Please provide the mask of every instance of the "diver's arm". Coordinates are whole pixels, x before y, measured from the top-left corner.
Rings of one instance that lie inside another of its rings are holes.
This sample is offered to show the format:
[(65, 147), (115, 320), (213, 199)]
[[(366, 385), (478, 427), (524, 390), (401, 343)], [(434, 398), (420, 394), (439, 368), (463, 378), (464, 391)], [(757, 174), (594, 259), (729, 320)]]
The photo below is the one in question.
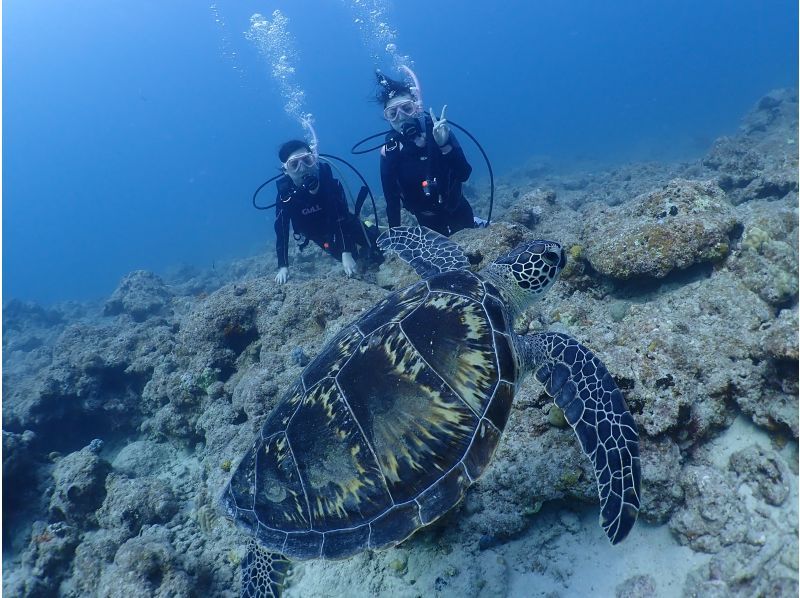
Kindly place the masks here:
[(390, 229), (401, 225), (401, 191), (397, 175), (389, 161), (383, 153), (382, 149), (380, 168), (382, 187), (386, 203), (386, 209), (388, 222)]
[(289, 216), (281, 205), (281, 198), (279, 193), (276, 203), (276, 217), (274, 227), (276, 238), (276, 253), (279, 268), (288, 268), (288, 248), (289, 226)]
[[(450, 132), (447, 145), (439, 150), (443, 153), (443, 161), (450, 169), (452, 178), (464, 183), (471, 176), (472, 168), (468, 162), (461, 146), (454, 134)], [(452, 148), (448, 151), (445, 151), (448, 147)]]
[(356, 250), (356, 245), (354, 237), (352, 233), (352, 226), (348, 226), (348, 221), (353, 217), (349, 211), (344, 191), (341, 182), (337, 180), (332, 200), (335, 206), (336, 214), (336, 225), (338, 228), (338, 232), (343, 244), (343, 252), (353, 254)]

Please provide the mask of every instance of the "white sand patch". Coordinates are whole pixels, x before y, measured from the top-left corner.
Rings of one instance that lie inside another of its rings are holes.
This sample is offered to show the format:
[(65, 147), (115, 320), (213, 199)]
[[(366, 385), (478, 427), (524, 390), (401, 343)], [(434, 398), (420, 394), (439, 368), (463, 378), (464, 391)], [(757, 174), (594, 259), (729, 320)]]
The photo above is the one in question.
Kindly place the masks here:
[[(757, 427), (750, 419), (743, 415), (739, 415), (728, 429), (724, 431), (721, 435), (707, 443), (703, 448), (711, 463), (720, 470), (727, 470), (731, 454), (753, 445), (757, 445), (768, 450), (776, 450), (769, 434), (761, 428)], [(792, 443), (788, 443), (783, 451), (779, 451), (788, 462), (790, 456), (788, 450)]]
[[(534, 526), (526, 536), (499, 549), (508, 561), (513, 572), (508, 595), (533, 597), (556, 596), (614, 596), (616, 586), (634, 575), (650, 575), (655, 582), (655, 597), (681, 596), (687, 574), (708, 561), (712, 555), (697, 552), (679, 544), (666, 525), (652, 525), (639, 520), (628, 538), (616, 547), (610, 545), (598, 524), (596, 511), (587, 509), (578, 516), (580, 527), (571, 526), (575, 533), (563, 533), (548, 541), (545, 526)], [(775, 450), (771, 436), (740, 414), (726, 431), (703, 447), (703, 454), (716, 469), (727, 471), (731, 454), (754, 444), (769, 450)], [(790, 495), (783, 509), (770, 509), (779, 512), (798, 501), (798, 480), (794, 475), (790, 481)], [(790, 442), (779, 452), (787, 462), (797, 461), (796, 445)], [(537, 536), (544, 536), (544, 545), (537, 543)]]
[[(530, 539), (519, 540), (517, 548), (508, 551), (507, 557), (514, 567), (508, 596), (614, 596), (616, 586), (634, 575), (650, 575), (655, 581), (656, 597), (669, 597), (681, 595), (686, 573), (710, 559), (710, 555), (696, 553), (687, 547), (679, 545), (665, 525), (655, 526), (639, 521), (627, 540), (612, 547), (598, 524), (596, 513), (587, 511), (580, 515), (580, 531), (576, 533), (563, 533), (547, 545), (545, 559), (540, 558)], [(532, 562), (536, 568), (545, 565), (543, 570), (529, 570)], [(517, 553), (519, 560), (513, 558), (513, 552)]]

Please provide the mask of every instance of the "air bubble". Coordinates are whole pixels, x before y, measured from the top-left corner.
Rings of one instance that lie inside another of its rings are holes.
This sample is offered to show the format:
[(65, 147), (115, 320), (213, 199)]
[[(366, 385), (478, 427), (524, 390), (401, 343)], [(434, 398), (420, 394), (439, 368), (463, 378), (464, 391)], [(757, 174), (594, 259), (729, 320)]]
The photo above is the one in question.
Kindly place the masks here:
[(251, 16), (251, 24), (249, 30), (245, 33), (245, 37), (254, 44), (270, 65), (272, 77), (278, 85), (279, 91), (283, 100), (285, 112), (291, 117), (301, 123), (304, 115), (305, 92), (294, 79), (297, 54), (294, 40), (288, 28), (289, 19), (276, 9), (272, 14), (272, 19), (268, 20), (263, 15), (256, 13)]
[(233, 49), (229, 33), (228, 33), (225, 20), (216, 3), (212, 2), (209, 8), (216, 24), (220, 31), (220, 50), (222, 54), (230, 63), (233, 70), (239, 74), (240, 78), (243, 76), (243, 69), (241, 69), (237, 61), (237, 54)]
[(354, 22), (359, 28), (362, 39), (362, 43), (368, 51), (376, 65), (384, 63), (387, 56), (395, 67), (402, 65), (410, 66), (411, 62), (408, 56), (399, 54), (396, 43), (397, 33), (386, 18), (388, 11), (388, 0), (343, 0), (349, 7), (354, 16)]

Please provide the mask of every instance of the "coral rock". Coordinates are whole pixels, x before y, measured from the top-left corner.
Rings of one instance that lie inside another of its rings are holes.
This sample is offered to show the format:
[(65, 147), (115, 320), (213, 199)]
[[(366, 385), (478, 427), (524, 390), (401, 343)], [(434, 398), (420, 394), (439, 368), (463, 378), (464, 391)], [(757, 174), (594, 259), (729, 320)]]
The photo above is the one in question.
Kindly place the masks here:
[(141, 269), (130, 273), (124, 277), (117, 288), (104, 306), (104, 314), (110, 316), (124, 313), (130, 315), (135, 321), (140, 322), (151, 316), (161, 314), (167, 311), (170, 299), (170, 294), (161, 278), (153, 273)]
[(50, 503), (50, 513), (55, 520), (66, 520), (69, 524), (82, 525), (87, 517), (91, 517), (96, 509), (100, 506), (105, 497), (105, 479), (111, 469), (110, 464), (89, 447), (69, 454), (57, 463), (53, 472), (54, 482), (54, 490)]
[(730, 235), (737, 224), (737, 220), (723, 193), (716, 185), (705, 182), (675, 179), (663, 189), (642, 195), (628, 203), (616, 208), (595, 204), (586, 211), (584, 233), (586, 256), (593, 267), (602, 274), (619, 279), (627, 279), (639, 276), (662, 278), (676, 270), (682, 270), (698, 263), (723, 260), (730, 250)]

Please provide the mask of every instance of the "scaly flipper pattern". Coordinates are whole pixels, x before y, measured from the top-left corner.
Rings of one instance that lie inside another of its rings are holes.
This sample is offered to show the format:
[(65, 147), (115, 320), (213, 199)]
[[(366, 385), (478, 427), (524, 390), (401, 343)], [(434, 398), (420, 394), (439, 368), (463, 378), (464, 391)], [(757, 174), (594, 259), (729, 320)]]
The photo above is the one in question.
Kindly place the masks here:
[(469, 262), (461, 247), (443, 236), (425, 227), (396, 227), (383, 232), (378, 238), (377, 243), (380, 249), (385, 252), (393, 252), (413, 267), (417, 274), (424, 279), (439, 273), (456, 270), (464, 270), (468, 268)]
[(601, 525), (612, 544), (617, 544), (627, 536), (636, 521), (639, 512), (641, 476), (637, 428), (621, 392), (603, 363), (588, 349), (569, 336), (556, 333), (544, 333), (523, 337), (524, 350), (532, 363), (536, 378), (545, 385), (545, 390), (562, 410), (578, 438), (584, 453), (592, 460), (597, 480), (601, 510)]
[(241, 598), (281, 598), (285, 585), (285, 578), (291, 564), (283, 555), (265, 550), (255, 540), (251, 539), (248, 544), (246, 557), (242, 562), (242, 573)]

